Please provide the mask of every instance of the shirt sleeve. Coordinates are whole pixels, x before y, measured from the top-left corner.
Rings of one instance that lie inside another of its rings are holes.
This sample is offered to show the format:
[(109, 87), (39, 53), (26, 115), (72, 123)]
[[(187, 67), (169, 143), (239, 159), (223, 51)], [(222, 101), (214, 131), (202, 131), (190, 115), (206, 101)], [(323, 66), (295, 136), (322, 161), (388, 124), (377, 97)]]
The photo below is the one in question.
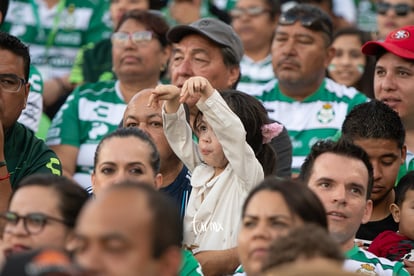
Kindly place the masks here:
[(202, 161), (199, 154), (197, 146), (194, 142), (192, 138), (192, 130), (186, 120), (185, 111), (183, 105), (181, 105), (176, 113), (165, 113), (164, 107), (162, 112), (163, 120), (163, 126), (165, 135), (170, 146), (174, 152), (186, 166), (191, 172), (199, 165)]
[(53, 119), (47, 135), (46, 142), (48, 146), (60, 145), (64, 144), (67, 145), (71, 145), (76, 147), (80, 147), (81, 141), (80, 135), (79, 116), (79, 107), (78, 109), (79, 101), (79, 88), (77, 88), (66, 100), (64, 104), (60, 108), (58, 112)]

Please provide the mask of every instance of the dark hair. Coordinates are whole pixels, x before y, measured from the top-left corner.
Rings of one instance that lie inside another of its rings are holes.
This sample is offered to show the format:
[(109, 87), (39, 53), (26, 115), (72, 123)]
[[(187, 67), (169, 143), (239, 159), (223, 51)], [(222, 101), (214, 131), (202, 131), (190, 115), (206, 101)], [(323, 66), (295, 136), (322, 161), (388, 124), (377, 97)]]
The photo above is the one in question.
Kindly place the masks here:
[(287, 235), (282, 238), (276, 239), (270, 244), (269, 253), (262, 267), (262, 271), (263, 271), (287, 264), (303, 258), (310, 259), (320, 257), (335, 261), (341, 264), (344, 261), (345, 257), (341, 250), (339, 245), (329, 234), (327, 230), (315, 224), (305, 224), (291, 230)]
[[(159, 259), (168, 248), (172, 246), (176, 246), (181, 248), (183, 237), (183, 227), (178, 210), (172, 199), (163, 193), (156, 191), (152, 186), (142, 182), (127, 180), (115, 185), (108, 187), (107, 192), (114, 190), (127, 190), (136, 191), (145, 194), (148, 204), (149, 209), (152, 213), (152, 246), (153, 250), (152, 254), (154, 258)], [(135, 215), (140, 216), (140, 210), (136, 210)]]
[(373, 100), (359, 105), (358, 105), (352, 109), (343, 122), (342, 129), (343, 138), (351, 141), (352, 142), (358, 139), (382, 139), (391, 140), (395, 142), (400, 150), (403, 148), (405, 139), (405, 129), (400, 117), (399, 117), (398, 113), (382, 102), (377, 100)]
[(276, 16), (279, 16), (281, 12), (281, 1), (277, 0), (264, 0), (265, 4), (268, 6), (269, 10), (270, 18), (275, 20)]
[(324, 3), (327, 3), (328, 5), (328, 9), (331, 11), (333, 11), (333, 0), (299, 0), (296, 2), (300, 3), (305, 4), (320, 5)]
[(407, 191), (412, 190), (414, 190), (414, 171), (410, 171), (399, 180), (398, 184), (395, 189), (396, 199), (395, 197), (395, 202), (400, 208), (402, 204), (405, 199)]
[(326, 46), (332, 45), (333, 25), (332, 20), (328, 14), (318, 7), (314, 5), (308, 4), (298, 4), (284, 12), (282, 14), (279, 20), (279, 25), (291, 25), (289, 24), (283, 24), (283, 17), (288, 19), (293, 18), (297, 19), (293, 22), (304, 20), (304, 19), (309, 20), (313, 20), (312, 24), (305, 26), (302, 23), (302, 26), (308, 29), (315, 31), (320, 32), (325, 35), (326, 39)]
[[(221, 47), (219, 48), (222, 56), (224, 65), (228, 68), (240, 68), (240, 64), (237, 57), (235, 56), (234, 51), (233, 51), (228, 47)], [(239, 75), (235, 82), (232, 84), (230, 88), (232, 89), (236, 89), (241, 77), (241, 72), (239, 72)]]
[[(365, 66), (364, 71), (360, 78), (353, 86), (354, 87), (372, 99), (374, 98), (373, 84), (375, 65), (375, 58), (372, 56), (364, 55), (366, 63)], [(372, 40), (372, 35), (368, 32), (363, 31), (355, 27), (346, 27), (340, 29), (334, 33), (333, 37), (333, 41), (340, 37), (349, 35), (356, 36), (362, 45), (363, 45), (367, 42)], [(329, 71), (328, 74), (329, 76)]]
[(337, 142), (329, 140), (321, 140), (317, 142), (312, 146), (311, 150), (301, 167), (299, 178), (306, 183), (310, 180), (309, 179), (313, 172), (313, 167), (316, 159), (321, 155), (325, 153), (330, 153), (354, 159), (360, 160), (364, 164), (367, 169), (368, 173), (368, 181), (366, 198), (367, 200), (370, 198), (371, 192), (373, 185), (373, 169), (369, 157), (365, 151), (360, 147), (344, 139), (341, 139)]
[[(270, 121), (267, 115), (267, 112), (261, 102), (254, 97), (238, 90), (221, 90), (220, 94), (229, 107), (240, 119), (246, 132), (246, 141), (253, 150), (257, 158), (262, 165), (265, 176), (270, 175), (274, 172), (276, 165), (276, 153), (270, 144), (263, 144), (263, 137), (261, 129), (263, 125), (268, 124)], [(202, 114), (200, 111), (194, 121), (194, 130)]]
[(0, 49), (7, 50), (11, 52), (15, 55), (22, 58), (23, 60), (24, 66), (23, 71), (24, 69), (24, 78), (27, 82), (29, 77), (30, 65), (30, 59), (29, 48), (24, 44), (16, 37), (7, 33), (3, 32), (0, 31)]
[(81, 209), (88, 199), (89, 195), (86, 190), (81, 187), (78, 183), (64, 176), (60, 176), (49, 174), (33, 174), (22, 179), (17, 188), (17, 189), (12, 192), (11, 199), (13, 198), (16, 192), (26, 187), (31, 187), (35, 186), (44, 187), (54, 191), (58, 194), (58, 208), (67, 226), (72, 229), (74, 228), (76, 220), (79, 214)]
[(267, 191), (280, 193), (284, 199), (288, 207), (292, 214), (296, 215), (305, 222), (310, 223), (314, 223), (326, 229), (328, 228), (326, 213), (324, 207), (318, 197), (303, 183), (297, 180), (289, 179), (283, 179), (275, 177), (267, 177), (257, 186), (251, 190), (244, 203), (242, 209), (242, 218), (244, 217), (248, 206), (253, 197), (258, 193), (262, 191)]
[[(149, 148), (151, 149), (150, 156), (150, 163), (155, 175), (156, 174), (159, 173), (160, 167), (160, 156), (158, 151), (153, 141), (145, 132), (138, 128), (125, 128), (121, 127), (103, 137), (99, 143), (96, 149), (94, 159), (94, 171), (96, 170), (97, 162), (98, 164), (99, 154), (104, 143), (112, 138), (123, 138), (134, 137), (148, 144)], [(129, 146), (135, 146), (134, 144)]]
[(131, 10), (124, 13), (115, 29), (115, 32), (118, 31), (125, 21), (132, 19), (144, 25), (147, 29), (151, 31), (155, 34), (157, 39), (164, 48), (169, 44), (166, 37), (166, 34), (169, 29), (169, 25), (162, 16), (159, 11), (149, 10)]
[(9, 0), (1, 0), (0, 3), (0, 12), (2, 15), (2, 20), (0, 21), (0, 25), (3, 24), (4, 21), (8, 10), (9, 4)]

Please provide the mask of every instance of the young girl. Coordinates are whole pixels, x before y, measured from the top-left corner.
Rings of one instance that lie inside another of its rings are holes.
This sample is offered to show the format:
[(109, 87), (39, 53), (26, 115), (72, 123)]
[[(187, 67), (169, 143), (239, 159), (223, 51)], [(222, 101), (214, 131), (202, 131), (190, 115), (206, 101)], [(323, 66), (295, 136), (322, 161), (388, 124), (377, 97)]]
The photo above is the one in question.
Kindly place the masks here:
[[(271, 147), (267, 143), (282, 130), (282, 126), (278, 124), (267, 125), (268, 120), (266, 112), (262, 105), (253, 97), (237, 91), (225, 92), (224, 96), (230, 103), (231, 108), (223, 98), (210, 84), (204, 77), (192, 77), (185, 82), (181, 90), (177, 87), (172, 85), (161, 85), (156, 88), (149, 102), (160, 100), (166, 100), (163, 109), (164, 130), (171, 147), (192, 173), (191, 183), (193, 187), (184, 221), (184, 244), (195, 253), (207, 250), (222, 250), (232, 248), (236, 246), (242, 204), (249, 191), (264, 178), (264, 171), (271, 171), (274, 165), (275, 157)], [(200, 111), (194, 121), (194, 131), (198, 138), (198, 146), (192, 142), (192, 130), (186, 120), (185, 111), (182, 104), (189, 97), (197, 98), (197, 106)], [(265, 162), (261, 164), (258, 159)]]

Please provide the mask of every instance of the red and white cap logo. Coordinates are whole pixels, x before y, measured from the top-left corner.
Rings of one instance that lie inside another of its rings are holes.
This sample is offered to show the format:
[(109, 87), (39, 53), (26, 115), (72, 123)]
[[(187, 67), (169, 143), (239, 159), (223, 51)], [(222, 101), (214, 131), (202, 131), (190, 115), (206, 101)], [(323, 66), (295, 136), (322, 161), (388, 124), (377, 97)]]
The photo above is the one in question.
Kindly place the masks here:
[(404, 30), (397, 30), (399, 31), (395, 31), (392, 35), (392, 38), (397, 40), (401, 40), (406, 39), (410, 37), (410, 33), (408, 31)]

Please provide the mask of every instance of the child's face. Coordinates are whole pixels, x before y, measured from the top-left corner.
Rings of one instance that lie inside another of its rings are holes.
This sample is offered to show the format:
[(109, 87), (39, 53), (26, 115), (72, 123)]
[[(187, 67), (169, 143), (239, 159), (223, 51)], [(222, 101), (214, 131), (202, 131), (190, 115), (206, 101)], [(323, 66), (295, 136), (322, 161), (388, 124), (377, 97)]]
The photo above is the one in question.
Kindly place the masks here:
[(198, 136), (199, 140), (198, 146), (204, 162), (208, 165), (214, 167), (216, 170), (216, 175), (222, 171), (226, 166), (228, 162), (227, 158), (225, 156), (221, 145), (213, 130), (209, 124), (205, 121), (204, 121), (203, 117), (199, 117), (197, 121), (195, 129), (196, 135)]
[(406, 196), (400, 207), (399, 216), (399, 233), (407, 237), (412, 240), (414, 240), (414, 190), (409, 190), (406, 192)]

